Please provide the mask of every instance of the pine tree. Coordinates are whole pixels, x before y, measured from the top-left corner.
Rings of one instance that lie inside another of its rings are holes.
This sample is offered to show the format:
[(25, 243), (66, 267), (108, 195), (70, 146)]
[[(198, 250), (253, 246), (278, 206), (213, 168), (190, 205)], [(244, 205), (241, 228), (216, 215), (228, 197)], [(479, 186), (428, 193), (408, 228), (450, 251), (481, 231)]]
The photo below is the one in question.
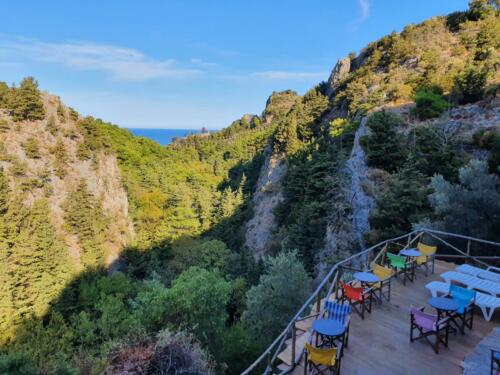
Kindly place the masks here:
[(15, 321), (34, 313), (39, 316), (45, 312), (50, 301), (55, 298), (69, 278), (69, 264), (67, 252), (62, 242), (57, 236), (50, 220), (48, 201), (44, 199), (36, 200), (31, 209), (24, 206), (18, 196), (9, 207), (7, 218), (9, 222), (8, 232), (9, 254), (7, 258), (12, 294), (13, 304), (16, 312)]
[(66, 170), (68, 159), (68, 157), (64, 143), (60, 137), (56, 143), (54, 147), (51, 148), (51, 152), (55, 158), (54, 165), (56, 170), (55, 171), (56, 176), (62, 179), (66, 176), (67, 172)]
[(84, 266), (97, 266), (103, 263), (105, 252), (104, 248), (106, 223), (101, 204), (88, 190), (86, 183), (83, 179), (79, 183), (74, 191), (70, 193), (63, 204), (64, 214), (64, 219), (70, 232), (77, 236), (82, 250), (81, 259)]
[(23, 78), (19, 88), (12, 88), (8, 96), (7, 105), (11, 115), (15, 121), (28, 120), (34, 121), (43, 119), (45, 116), (45, 112), (40, 93), (38, 89), (38, 82), (32, 77)]

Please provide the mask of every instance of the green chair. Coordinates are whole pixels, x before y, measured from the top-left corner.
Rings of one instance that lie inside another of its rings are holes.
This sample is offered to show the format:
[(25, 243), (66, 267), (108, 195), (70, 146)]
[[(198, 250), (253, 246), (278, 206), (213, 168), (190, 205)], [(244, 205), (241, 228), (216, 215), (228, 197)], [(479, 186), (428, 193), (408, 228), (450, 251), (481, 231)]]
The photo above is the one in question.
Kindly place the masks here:
[(412, 264), (407, 261), (406, 257), (390, 253), (386, 254), (390, 267), (395, 270), (395, 275), (401, 274), (403, 277), (402, 281), (405, 286), (406, 283), (406, 279), (413, 281), (413, 269)]

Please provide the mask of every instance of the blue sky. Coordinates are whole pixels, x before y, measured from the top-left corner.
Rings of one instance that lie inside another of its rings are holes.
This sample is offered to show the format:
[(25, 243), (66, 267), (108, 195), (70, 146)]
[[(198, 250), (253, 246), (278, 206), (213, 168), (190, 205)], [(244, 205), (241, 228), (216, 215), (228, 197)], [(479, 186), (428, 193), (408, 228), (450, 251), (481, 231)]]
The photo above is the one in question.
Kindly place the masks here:
[(420, 22), (429, 17), (467, 8), (467, 0), (427, 0), (411, 1), (389, 0), (217, 0), (75, 1), (5, 1), (0, 4), (0, 80), (13, 83), (28, 75), (36, 76), (42, 88), (60, 96), (68, 104), (84, 114), (90, 114), (125, 127), (164, 128), (222, 128), (245, 113), (260, 113), (271, 91), (292, 89), (302, 93), (322, 80), (326, 80), (337, 59), (353, 51), (357, 52), (368, 43), (394, 30), (399, 31), (407, 24)]

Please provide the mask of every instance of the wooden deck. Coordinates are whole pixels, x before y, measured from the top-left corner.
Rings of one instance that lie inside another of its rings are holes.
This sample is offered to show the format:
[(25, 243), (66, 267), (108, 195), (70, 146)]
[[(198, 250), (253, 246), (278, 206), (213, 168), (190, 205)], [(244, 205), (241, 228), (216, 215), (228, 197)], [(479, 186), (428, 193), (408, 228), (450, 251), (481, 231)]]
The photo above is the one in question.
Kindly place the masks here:
[[(455, 264), (436, 260), (435, 274), (426, 277), (422, 271), (417, 271), (417, 280), (413, 283), (407, 282), (405, 287), (400, 280), (392, 280), (391, 302), (385, 302), (381, 305), (375, 304), (372, 313), (367, 315), (363, 321), (355, 312), (351, 321), (349, 346), (344, 352), (341, 370), (342, 375), (371, 374), (377, 375), (382, 374), (387, 375), (400, 374), (451, 375), (462, 374), (461, 362), (474, 348), (484, 336), (488, 335), (492, 329), (500, 324), (498, 313), (490, 322), (485, 321), (479, 309), (475, 313), (473, 331), (467, 330), (464, 337), (459, 333), (450, 335), (449, 348), (442, 347), (438, 356), (434, 353), (430, 345), (424, 341), (409, 342), (409, 305), (420, 306), (425, 306), (427, 312), (436, 312), (427, 303), (431, 293), (424, 287), (428, 282), (436, 280), (442, 281), (439, 275), (444, 272), (454, 268)], [(286, 364), (290, 364), (291, 354), (291, 341), (289, 339), (287, 348), (279, 357), (284, 363), (282, 368), (286, 368)], [(306, 340), (309, 336), (309, 331), (297, 337), (296, 353), (300, 353)], [(291, 374), (303, 374), (302, 364), (296, 367)], [(312, 321), (302, 322), (303, 329), (309, 329)]]

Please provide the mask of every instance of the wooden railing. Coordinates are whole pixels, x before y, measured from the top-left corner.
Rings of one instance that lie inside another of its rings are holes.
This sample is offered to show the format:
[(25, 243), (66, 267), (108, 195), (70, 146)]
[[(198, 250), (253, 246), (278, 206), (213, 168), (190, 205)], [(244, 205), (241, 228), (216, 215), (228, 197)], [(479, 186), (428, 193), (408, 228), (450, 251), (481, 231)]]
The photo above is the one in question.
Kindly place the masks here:
[[(306, 319), (316, 318), (323, 315), (321, 300), (325, 298), (328, 299), (333, 293), (337, 293), (338, 280), (342, 271), (349, 270), (368, 270), (372, 262), (382, 262), (387, 250), (394, 246), (400, 249), (410, 247), (426, 235), (426, 243), (433, 242), (438, 246), (437, 258), (452, 259), (458, 259), (463, 262), (470, 262), (485, 267), (500, 262), (500, 243), (475, 238), (441, 231), (423, 228), (403, 235), (380, 242), (345, 259), (333, 265), (314, 291), (304, 303), (282, 332), (267, 348), (241, 375), (259, 374), (285, 374), (290, 371), (301, 361), (303, 350), (296, 354), (297, 323)], [(292, 366), (282, 371), (276, 369), (278, 356), (285, 348), (285, 342), (291, 338), (291, 350)], [(481, 247), (493, 248), (492, 255), (481, 256), (474, 254), (485, 251)], [(461, 244), (465, 244), (465, 251), (459, 248)], [(449, 252), (444, 252), (442, 244)]]

